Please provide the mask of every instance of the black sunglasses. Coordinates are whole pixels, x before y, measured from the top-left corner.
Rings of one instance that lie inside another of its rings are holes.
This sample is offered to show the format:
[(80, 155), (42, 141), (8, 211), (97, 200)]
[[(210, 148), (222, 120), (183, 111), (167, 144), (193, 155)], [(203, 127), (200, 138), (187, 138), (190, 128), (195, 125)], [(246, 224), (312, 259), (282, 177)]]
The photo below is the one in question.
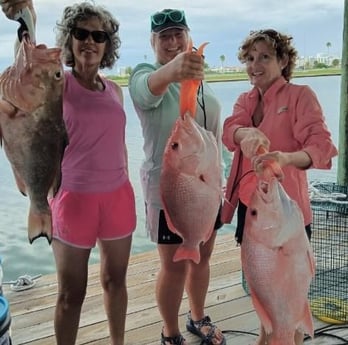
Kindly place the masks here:
[(104, 43), (109, 37), (107, 33), (108, 32), (98, 30), (94, 31), (90, 31), (85, 29), (74, 27), (71, 31), (72, 36), (76, 39), (80, 41), (84, 41), (85, 40), (91, 35), (93, 40), (97, 43)]

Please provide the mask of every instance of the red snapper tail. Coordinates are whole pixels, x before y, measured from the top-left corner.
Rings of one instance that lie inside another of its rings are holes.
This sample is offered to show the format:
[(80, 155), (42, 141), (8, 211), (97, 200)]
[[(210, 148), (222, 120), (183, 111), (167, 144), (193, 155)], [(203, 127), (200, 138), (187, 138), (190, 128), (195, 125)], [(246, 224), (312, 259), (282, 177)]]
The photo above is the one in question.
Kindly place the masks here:
[(186, 247), (184, 243), (181, 245), (180, 245), (178, 249), (177, 249), (173, 258), (173, 262), (177, 262), (182, 260), (186, 260), (188, 259), (193, 261), (194, 263), (199, 264), (200, 260), (200, 254), (199, 247), (195, 248), (191, 247)]

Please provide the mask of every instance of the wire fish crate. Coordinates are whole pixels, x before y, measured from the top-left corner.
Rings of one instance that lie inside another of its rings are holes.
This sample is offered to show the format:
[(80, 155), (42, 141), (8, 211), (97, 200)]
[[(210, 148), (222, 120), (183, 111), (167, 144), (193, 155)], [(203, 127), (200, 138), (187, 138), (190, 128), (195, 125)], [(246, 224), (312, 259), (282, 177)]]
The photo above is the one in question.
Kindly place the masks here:
[(334, 183), (324, 183), (312, 184), (309, 191), (311, 200), (311, 205), (313, 213), (312, 234), (311, 242), (316, 260), (316, 273), (311, 285), (309, 293), (309, 299), (313, 315), (324, 322), (335, 324), (344, 324), (348, 323), (348, 186), (341, 186)]

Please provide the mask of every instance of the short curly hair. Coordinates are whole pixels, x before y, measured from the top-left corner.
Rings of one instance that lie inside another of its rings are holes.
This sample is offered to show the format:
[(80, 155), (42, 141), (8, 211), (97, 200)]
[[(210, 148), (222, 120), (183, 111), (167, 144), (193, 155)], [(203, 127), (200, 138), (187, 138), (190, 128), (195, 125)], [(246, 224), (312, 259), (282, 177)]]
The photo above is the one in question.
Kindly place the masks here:
[(296, 64), (297, 52), (295, 48), (291, 45), (292, 37), (278, 32), (272, 29), (264, 29), (266, 30), (251, 31), (249, 35), (242, 43), (239, 49), (238, 58), (242, 63), (246, 62), (250, 51), (255, 42), (261, 41), (265, 41), (274, 51), (278, 59), (281, 59), (288, 56), (288, 63), (286, 67), (282, 70), (282, 74), (284, 78), (288, 81), (290, 80), (294, 69)]
[(113, 17), (109, 11), (102, 7), (98, 6), (86, 1), (86, 2), (77, 3), (70, 6), (65, 7), (61, 21), (56, 23), (57, 34), (56, 37), (56, 43), (62, 50), (62, 58), (65, 65), (71, 67), (75, 66), (74, 56), (72, 50), (72, 45), (71, 30), (76, 26), (77, 22), (87, 20), (93, 17), (97, 17), (101, 22), (104, 30), (108, 33), (109, 39), (106, 43), (105, 53), (100, 64), (100, 69), (107, 68), (112, 68), (119, 57), (119, 53), (118, 50), (121, 44), (121, 41), (119, 37), (119, 22)]

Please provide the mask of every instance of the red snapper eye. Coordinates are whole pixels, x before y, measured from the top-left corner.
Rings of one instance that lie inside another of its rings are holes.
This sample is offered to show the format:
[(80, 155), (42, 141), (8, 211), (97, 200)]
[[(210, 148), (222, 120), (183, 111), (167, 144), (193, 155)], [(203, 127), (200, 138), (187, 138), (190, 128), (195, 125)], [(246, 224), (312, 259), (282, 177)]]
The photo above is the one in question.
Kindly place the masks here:
[(179, 145), (177, 142), (173, 142), (171, 145), (171, 147), (173, 150), (177, 150), (179, 146)]

